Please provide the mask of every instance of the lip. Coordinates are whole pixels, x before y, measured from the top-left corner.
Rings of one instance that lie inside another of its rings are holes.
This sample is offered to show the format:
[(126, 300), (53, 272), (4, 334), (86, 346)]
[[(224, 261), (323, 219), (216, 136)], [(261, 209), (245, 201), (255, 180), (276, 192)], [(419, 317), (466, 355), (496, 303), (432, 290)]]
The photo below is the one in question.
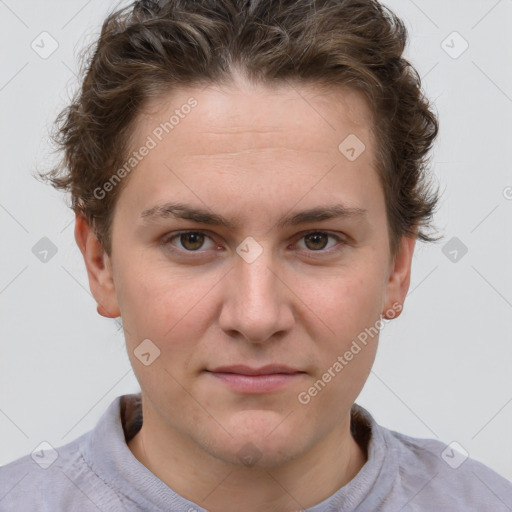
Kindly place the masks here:
[(273, 364), (257, 368), (253, 368), (243, 365), (239, 365), (220, 367), (210, 370), (206, 370), (207, 373), (234, 391), (251, 394), (266, 393), (276, 391), (291, 384), (303, 376), (306, 373), (286, 366)]
[(299, 370), (284, 365), (274, 364), (270, 364), (259, 368), (254, 368), (244, 365), (221, 366), (208, 371), (215, 373), (231, 373), (235, 374), (253, 376), (262, 375), (281, 374), (304, 373)]

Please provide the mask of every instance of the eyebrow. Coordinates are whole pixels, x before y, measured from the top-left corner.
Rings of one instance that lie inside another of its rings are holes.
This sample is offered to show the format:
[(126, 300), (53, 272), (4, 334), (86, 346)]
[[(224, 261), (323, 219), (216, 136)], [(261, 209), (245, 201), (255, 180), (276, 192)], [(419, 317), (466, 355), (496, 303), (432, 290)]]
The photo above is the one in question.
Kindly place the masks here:
[[(164, 219), (171, 218), (189, 220), (198, 223), (214, 226), (221, 226), (231, 230), (235, 230), (240, 221), (240, 217), (236, 217), (233, 221), (204, 209), (181, 203), (169, 202), (171, 203), (160, 204), (144, 210), (140, 215), (143, 224), (148, 224), (155, 223)], [(294, 213), (290, 213), (278, 221), (277, 226), (280, 227), (290, 226), (328, 220), (336, 218), (348, 218), (365, 217), (367, 213), (366, 209), (347, 207), (341, 204), (334, 204), (309, 209)]]

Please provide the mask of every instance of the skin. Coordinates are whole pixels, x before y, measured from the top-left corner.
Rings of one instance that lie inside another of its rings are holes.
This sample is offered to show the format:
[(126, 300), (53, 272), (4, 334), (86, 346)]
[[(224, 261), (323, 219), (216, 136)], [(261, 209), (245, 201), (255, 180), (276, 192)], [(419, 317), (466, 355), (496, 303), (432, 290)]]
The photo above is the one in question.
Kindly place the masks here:
[[(199, 103), (131, 172), (116, 204), (112, 228), (112, 252), (109, 258), (86, 222), (77, 215), (75, 236), (86, 263), (91, 290), (98, 303), (98, 312), (107, 318), (122, 316), (128, 353), (142, 391), (144, 424), (128, 446), (136, 458), (177, 493), (211, 511), (290, 511), (317, 505), (355, 477), (366, 461), (366, 454), (350, 434), (350, 410), (370, 372), (377, 349), (377, 335), (305, 406), (296, 397), (315, 383), (349, 347), (358, 334), (373, 325), (395, 304), (403, 304), (409, 285), (414, 239), (402, 237), (396, 256), (391, 256), (383, 190), (374, 167), (375, 148), (370, 111), (361, 94), (347, 89), (323, 90), (307, 85), (252, 86), (238, 77), (231, 86), (180, 89), (158, 101), (152, 101), (138, 118), (133, 136), (133, 148), (139, 148), (155, 127), (193, 96)], [(241, 364), (258, 367), (271, 363), (285, 364), (305, 372), (281, 390), (252, 395), (236, 392), (203, 370), (222, 365)], [(170, 217), (146, 226), (139, 217), (143, 210), (168, 201), (178, 201), (207, 209), (230, 219), (236, 226), (231, 230)], [(296, 226), (278, 227), (277, 220), (291, 212), (338, 203), (366, 210), (365, 216), (324, 220)], [(367, 148), (355, 161), (349, 161), (337, 148), (348, 134), (356, 134)], [(133, 353), (143, 339), (150, 339), (160, 349), (160, 356), (145, 367)], [(235, 250), (250, 235), (260, 244), (264, 252), (250, 265)], [(197, 253), (192, 239), (176, 237), (162, 244), (165, 235), (183, 230), (201, 230), (207, 235)], [(256, 448), (259, 458), (251, 467), (243, 465), (237, 454), (249, 442)], [(336, 236), (310, 241), (304, 235), (320, 231)]]

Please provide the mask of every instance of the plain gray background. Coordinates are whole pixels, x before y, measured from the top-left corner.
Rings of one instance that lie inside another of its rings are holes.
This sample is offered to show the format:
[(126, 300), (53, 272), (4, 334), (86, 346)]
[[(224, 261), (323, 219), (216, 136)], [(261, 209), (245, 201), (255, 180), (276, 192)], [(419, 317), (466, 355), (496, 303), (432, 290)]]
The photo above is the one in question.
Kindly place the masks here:
[[(411, 286), (403, 315), (383, 328), (376, 364), (357, 402), (370, 410), (380, 424), (409, 435), (457, 442), (474, 457), (512, 480), (512, 285), (512, 181), (510, 148), (512, 137), (512, 1), (396, 0), (388, 3), (406, 22), (411, 34), (408, 55), (422, 76), (426, 93), (436, 104), (442, 127), (432, 162), (432, 170), (445, 193), (435, 222), (445, 236), (439, 244), (418, 244), (414, 260)], [(139, 390), (126, 354), (122, 332), (116, 322), (99, 316), (89, 289), (84, 265), (73, 237), (73, 216), (62, 195), (31, 177), (36, 166), (44, 170), (51, 163), (46, 132), (76, 86), (77, 52), (98, 35), (101, 22), (114, 3), (97, 0), (41, 1), (0, 0), (0, 36), (2, 44), (0, 74), (1, 143), (0, 221), (2, 237), (0, 275), (1, 335), (0, 384), (0, 465), (29, 453), (44, 440), (57, 448), (92, 428), (109, 403), (118, 395)], [(46, 263), (39, 260), (31, 249), (44, 237), (48, 237), (58, 250)], [(50, 52), (53, 39), (59, 47), (45, 59), (31, 47), (34, 40), (42, 51)]]

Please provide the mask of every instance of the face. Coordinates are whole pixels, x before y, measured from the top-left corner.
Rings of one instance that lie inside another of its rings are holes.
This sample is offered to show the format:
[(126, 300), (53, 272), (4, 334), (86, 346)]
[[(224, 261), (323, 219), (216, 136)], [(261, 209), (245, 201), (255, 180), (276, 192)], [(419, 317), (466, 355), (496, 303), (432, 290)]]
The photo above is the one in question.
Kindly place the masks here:
[[(329, 436), (344, 421), (369, 374), (376, 353), (378, 334), (354, 345), (363, 331), (379, 325), (380, 315), (403, 302), (408, 285), (413, 241), (403, 238), (396, 259), (390, 255), (384, 196), (375, 168), (375, 145), (369, 108), (357, 92), (341, 89), (328, 92), (305, 86), (255, 87), (239, 81), (229, 87), (186, 88), (148, 105), (137, 121), (132, 143), (134, 150), (155, 144), (130, 173), (116, 205), (112, 223), (112, 258), (103, 257), (104, 266), (87, 262), (91, 286), (105, 316), (122, 316), (129, 356), (156, 429), (171, 432), (218, 459), (237, 464), (245, 449), (256, 451), (262, 465), (272, 466), (297, 457)], [(174, 114), (173, 127), (166, 132), (161, 126)], [(144, 339), (145, 363), (136, 356)], [(341, 143), (352, 133), (348, 148)]]

